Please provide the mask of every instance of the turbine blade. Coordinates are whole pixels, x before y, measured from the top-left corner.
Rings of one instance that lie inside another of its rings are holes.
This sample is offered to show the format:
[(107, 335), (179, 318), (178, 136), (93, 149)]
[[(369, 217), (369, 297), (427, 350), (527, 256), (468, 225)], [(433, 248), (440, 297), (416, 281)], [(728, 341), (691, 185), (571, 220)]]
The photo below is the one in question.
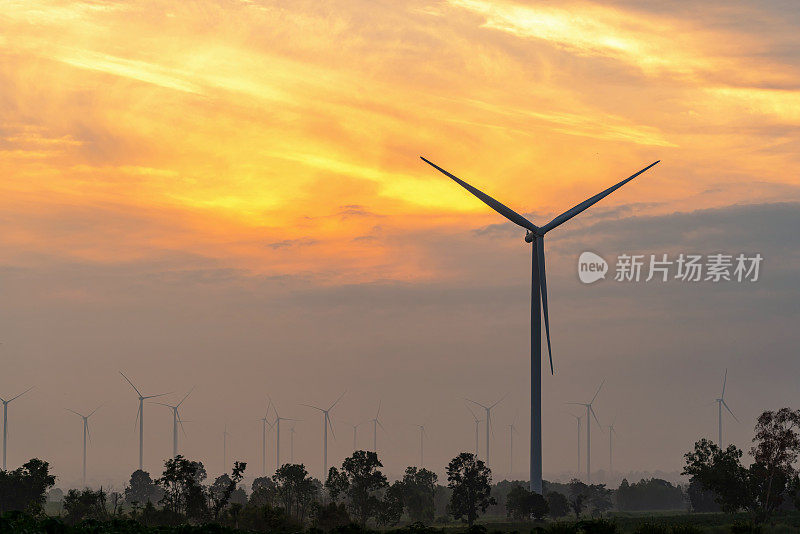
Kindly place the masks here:
[(380, 427), (382, 429), (386, 432), (386, 429), (385, 428), (379, 420), (376, 420), (377, 423)]
[(33, 389), (34, 389), (35, 386), (32, 386), (23, 392), (8, 400), (7, 403), (9, 403), (18, 398), (22, 396)]
[(88, 441), (91, 442), (91, 436), (90, 427), (88, 423), (88, 420), (85, 421)]
[(600, 385), (596, 393), (590, 402), (589, 405), (591, 405), (594, 401), (595, 400), (604, 384), (605, 380), (603, 380)]
[(739, 423), (741, 423), (728, 406), (726, 402), (723, 399), (722, 402), (723, 405), (733, 418)]
[(330, 417), (327, 416), (327, 413), (326, 415), (326, 419), (330, 429), (332, 436), (334, 440), (336, 439), (335, 437), (334, 428)]
[(344, 391), (336, 400), (328, 409), (328, 411), (332, 410), (338, 403), (343, 397), (345, 395), (346, 391)]
[(660, 162), (660, 160), (654, 162), (627, 178), (598, 194), (582, 202), (569, 210), (554, 218), (553, 220), (542, 227), (541, 232), (543, 234), (564, 223), (615, 191), (624, 185)]
[(723, 386), (722, 391), (721, 398), (724, 398), (724, 393), (726, 388), (727, 374), (727, 369), (725, 369)]
[(183, 421), (184, 422), (180, 416), (180, 415), (176, 408), (176, 412), (178, 419), (179, 424), (184, 435), (184, 437), (188, 437), (185, 431), (185, 429), (183, 425)]
[(136, 392), (140, 397), (142, 396), (140, 391), (136, 387), (128, 378), (125, 374), (120, 371), (120, 373), (123, 377), (131, 386)]
[(479, 421), (478, 417), (470, 407), (468, 404), (465, 404), (465, 405), (473, 416), (473, 417), (476, 422)]
[(598, 427), (600, 427), (600, 430), (603, 431), (602, 426), (599, 421), (593, 408), (590, 404), (589, 409), (594, 418), (597, 423)]
[(137, 408), (137, 412), (135, 421), (134, 426), (134, 431), (136, 430), (136, 426), (139, 420), (140, 413), (141, 409), (141, 405), (140, 404)]
[(484, 405), (468, 398), (464, 400), (466, 400), (481, 407), (486, 410), (491, 408)]
[(522, 227), (532, 231), (536, 231), (537, 227), (527, 219), (498, 201), (450, 173), (423, 157), (421, 159), (442, 173), (449, 177), (494, 210), (505, 217), (510, 221)]
[(101, 404), (90, 413), (87, 417), (88, 418), (90, 417), (101, 408), (104, 404)]
[(192, 392), (194, 390), (195, 386), (193, 386), (189, 391), (181, 400), (176, 406), (177, 407), (179, 407), (189, 396)]
[(378, 408), (376, 414), (376, 419), (377, 419), (380, 413), (381, 408), (382, 400), (379, 400), (379, 403)]
[(148, 399), (155, 398), (167, 395), (169, 395), (173, 392), (169, 392), (165, 393), (155, 395), (145, 396), (144, 395), (143, 399)]
[(537, 234), (535, 243), (538, 260), (539, 277), (542, 308), (544, 318), (545, 326), (551, 375), (554, 375), (554, 371), (552, 357), (551, 342), (549, 330), (549, 318), (547, 292), (544, 246), (544, 237)]
[(83, 415), (79, 413), (78, 412), (68, 408), (65, 408), (65, 410), (66, 410), (80, 416), (81, 417), (83, 417)]
[(316, 409), (324, 413), (325, 410), (319, 407), (307, 404), (300, 403), (301, 406), (309, 407), (315, 409)]

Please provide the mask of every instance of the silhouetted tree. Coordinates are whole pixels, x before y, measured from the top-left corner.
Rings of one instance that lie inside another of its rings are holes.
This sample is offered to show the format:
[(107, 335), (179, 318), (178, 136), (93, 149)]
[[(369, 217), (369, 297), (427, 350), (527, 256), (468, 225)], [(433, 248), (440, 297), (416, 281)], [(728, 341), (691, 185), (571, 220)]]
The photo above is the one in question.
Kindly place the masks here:
[(782, 408), (776, 412), (766, 411), (759, 416), (755, 428), (754, 446), (749, 450), (755, 461), (750, 469), (751, 481), (764, 517), (780, 507), (787, 484), (795, 474), (793, 466), (800, 453), (800, 436), (797, 432), (800, 428), (800, 411), (794, 411), (787, 408)]
[(258, 477), (252, 482), (249, 503), (258, 506), (262, 506), (269, 505), (274, 506), (276, 499), (276, 486), (272, 478), (264, 476), (266, 477)]
[(435, 513), (434, 500), (438, 478), (436, 474), (424, 468), (407, 467), (403, 479), (395, 484), (400, 484), (400, 493), (403, 505), (407, 512), (412, 522), (429, 524), (433, 522)]
[(518, 485), (513, 487), (506, 497), (506, 504), (507, 516), (519, 520), (534, 518), (540, 520), (548, 513), (549, 509), (548, 503), (542, 495), (536, 492), (532, 492), (521, 486)]
[(681, 488), (661, 479), (642, 479), (639, 483), (630, 484), (624, 478), (616, 492), (616, 500), (618, 508), (623, 511), (660, 510), (671, 510), (685, 508), (685, 497)]
[(154, 482), (164, 489), (164, 495), (160, 502), (167, 509), (176, 514), (196, 519), (201, 519), (206, 515), (207, 509), (205, 494), (205, 490), (202, 485), (207, 475), (205, 468), (201, 462), (189, 460), (180, 455), (174, 458), (167, 460), (161, 477)]
[(70, 489), (64, 498), (63, 505), (65, 515), (64, 519), (68, 524), (73, 525), (86, 519), (105, 520), (108, 518), (107, 502), (107, 494), (102, 488), (96, 491), (87, 488), (83, 490)]
[(218, 519), (221, 512), (228, 504), (238, 484), (242, 480), (246, 466), (246, 462), (235, 461), (231, 475), (224, 474), (217, 478), (209, 490), (213, 504), (212, 510), (215, 519)]
[(323, 506), (321, 503), (315, 503), (313, 507), (313, 521), (314, 527), (326, 532), (344, 527), (351, 523), (351, 519), (344, 503), (331, 502)]
[(613, 507), (612, 497), (612, 491), (606, 488), (605, 484), (588, 485), (588, 496), (587, 503), (591, 509), (593, 515), (601, 515), (605, 512)]
[(590, 491), (588, 486), (578, 479), (571, 479), (568, 485), (570, 493), (569, 500), (569, 504), (576, 516), (576, 518), (579, 518), (586, 506)]
[(477, 459), (475, 455), (470, 453), (461, 453), (450, 461), (447, 468), (448, 486), (452, 491), (450, 502), (448, 506), (448, 513), (456, 519), (464, 518), (471, 528), (479, 514), (484, 512), (491, 505), (497, 503), (491, 495), (491, 471), (482, 461)]
[(49, 473), (49, 463), (35, 458), (30, 460), (21, 467), (11, 471), (0, 471), (0, 514), (13, 510), (27, 511), (33, 514), (40, 513), (47, 498), (47, 492), (55, 483), (55, 477)]
[(276, 471), (274, 478), (278, 499), (282, 504), (287, 515), (300, 523), (304, 522), (306, 516), (319, 491), (317, 486), (312, 478), (308, 476), (308, 472), (303, 464), (285, 464)]
[(733, 445), (724, 450), (720, 449), (714, 442), (704, 439), (695, 443), (695, 450), (684, 455), (685, 463), (683, 473), (699, 484), (705, 489), (714, 492), (716, 501), (724, 512), (733, 513), (743, 508), (750, 509), (754, 503), (750, 486), (748, 470), (741, 465), (742, 451)]
[(548, 515), (554, 518), (559, 518), (567, 515), (570, 510), (569, 502), (566, 496), (559, 492), (547, 492), (546, 498), (549, 510)]
[(163, 496), (163, 490), (156, 485), (148, 472), (141, 470), (137, 470), (132, 473), (128, 486), (124, 490), (126, 503), (131, 504), (137, 502), (142, 506), (149, 502), (158, 502)]
[(363, 527), (369, 519), (378, 519), (383, 504), (381, 499), (383, 490), (389, 486), (386, 476), (379, 470), (382, 466), (375, 452), (359, 450), (354, 452), (352, 456), (345, 459), (340, 470), (331, 466), (325, 485), (332, 499), (337, 500), (344, 498), (347, 502), (348, 508), (352, 517)]

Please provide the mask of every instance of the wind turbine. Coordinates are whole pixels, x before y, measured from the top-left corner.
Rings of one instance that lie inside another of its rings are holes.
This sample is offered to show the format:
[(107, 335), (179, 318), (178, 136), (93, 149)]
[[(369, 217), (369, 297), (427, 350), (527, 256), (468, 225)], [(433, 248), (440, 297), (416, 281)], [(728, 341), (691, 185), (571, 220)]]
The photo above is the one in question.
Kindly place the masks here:
[(137, 417), (139, 424), (139, 470), (143, 470), (143, 412), (144, 400), (152, 398), (155, 398), (169, 394), (169, 393), (158, 394), (158, 395), (143, 396), (136, 386), (130, 381), (126, 375), (120, 371), (120, 373), (127, 382), (128, 382), (138, 395), (139, 404), (137, 413)]
[(223, 473), (227, 468), (227, 438), (231, 435), (227, 431), (227, 424), (225, 424), (223, 432)]
[(611, 424), (608, 426), (609, 432), (609, 480), (613, 474), (613, 436), (617, 435), (614, 427), (614, 423), (616, 418), (613, 419)]
[(293, 450), (294, 436), (296, 432), (295, 430), (295, 426), (293, 425), (290, 429), (290, 461), (293, 465), (294, 463)]
[(380, 411), (381, 407), (381, 400), (379, 403), (375, 418), (369, 421), (373, 423), (373, 452), (377, 452), (377, 427), (380, 426), (384, 431), (386, 431), (381, 422), (379, 418)]
[(178, 426), (180, 423), (181, 430), (186, 434), (183, 426), (183, 422), (180, 417), (179, 408), (192, 392), (194, 388), (194, 385), (185, 396), (181, 400), (177, 405), (171, 405), (166, 403), (156, 402), (154, 404), (162, 405), (171, 409), (173, 414), (173, 459), (178, 455)]
[(81, 417), (83, 422), (83, 452), (82, 475), (82, 486), (86, 488), (86, 475), (87, 453), (87, 439), (90, 435), (89, 429), (88, 420), (100, 407), (96, 408), (86, 416), (76, 411), (66, 408), (66, 410), (75, 414)]
[(262, 475), (266, 475), (266, 444), (267, 424), (271, 430), (275, 424), (268, 421), (268, 416), (269, 410), (272, 404), (270, 399), (266, 410), (265, 415), (261, 420), (262, 424)]
[(483, 408), (486, 412), (486, 449), (485, 454), (487, 467), (489, 465), (490, 455), (490, 442), (491, 420), (491, 410), (503, 400), (507, 396), (505, 395), (493, 404), (489, 406), (484, 405), (475, 401), (469, 399), (465, 399), (474, 404)]
[(530, 466), (530, 490), (542, 494), (541, 380), (541, 318), (543, 313), (550, 362), (551, 374), (553, 373), (552, 354), (550, 340), (545, 266), (544, 237), (546, 233), (571, 219), (652, 167), (660, 161), (655, 162), (600, 193), (584, 201), (558, 216), (544, 226), (538, 227), (521, 215), (421, 156), (422, 160), (453, 180), (501, 215), (526, 230), (525, 241), (532, 244), (531, 333), (531, 413)]
[(274, 425), (276, 428), (276, 470), (281, 467), (280, 462), (280, 421), (298, 421), (297, 419), (285, 418), (279, 416), (275, 403), (270, 400), (275, 416), (275, 420)]
[(467, 404), (466, 406), (472, 415), (474, 419), (475, 425), (475, 454), (476, 458), (478, 457), (479, 447), (479, 425), (481, 421), (470, 407)]
[(335, 440), (335, 435), (329, 413), (341, 399), (345, 393), (344, 391), (328, 409), (324, 409), (313, 405), (303, 404), (301, 405), (318, 410), (323, 413), (323, 466), (324, 470), (323, 474), (323, 478), (327, 478), (328, 471), (327, 450), (327, 433), (329, 426), (332, 434)]
[(3, 404), (3, 470), (6, 471), (7, 436), (7, 434), (8, 426), (7, 428), (8, 418), (8, 404), (30, 391), (35, 386), (32, 386), (23, 392), (7, 400), (0, 398), (0, 400)]
[(424, 465), (424, 437), (427, 435), (424, 423), (421, 425), (415, 425), (420, 431), (420, 463), (419, 467), (422, 468)]
[(509, 477), (512, 478), (513, 474), (513, 441), (514, 433), (517, 432), (515, 425), (512, 422), (509, 426), (510, 438), (510, 442), (509, 465)]
[(362, 425), (370, 421), (363, 421), (357, 424), (355, 424), (345, 421), (340, 421), (349, 426), (353, 429), (353, 451), (357, 450), (357, 428)]
[(580, 473), (580, 466), (581, 462), (580, 453), (581, 424), (582, 416), (577, 416), (573, 414), (568, 412), (572, 417), (576, 419), (577, 425), (577, 469), (576, 473)]
[(722, 391), (720, 398), (715, 399), (715, 401), (718, 405), (718, 445), (721, 449), (723, 447), (722, 440), (722, 408), (724, 405), (725, 408), (736, 421), (740, 422), (728, 406), (724, 399), (724, 395), (726, 386), (727, 376), (727, 369), (725, 369), (724, 381)]
[(602, 432), (602, 426), (597, 418), (592, 406), (604, 383), (604, 380), (599, 386), (597, 391), (589, 403), (581, 403), (571, 402), (566, 404), (580, 405), (586, 407), (587, 429), (586, 427), (587, 435), (587, 445), (586, 449), (587, 467), (587, 483), (591, 481), (590, 452), (591, 454), (590, 443), (591, 420), (590, 415), (593, 416)]

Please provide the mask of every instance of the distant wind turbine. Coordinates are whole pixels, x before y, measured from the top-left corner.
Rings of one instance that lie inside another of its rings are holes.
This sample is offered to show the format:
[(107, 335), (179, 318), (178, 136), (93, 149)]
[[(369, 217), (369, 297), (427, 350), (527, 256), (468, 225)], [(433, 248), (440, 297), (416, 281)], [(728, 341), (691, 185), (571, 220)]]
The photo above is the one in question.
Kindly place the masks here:
[(466, 405), (467, 408), (473, 416), (475, 425), (475, 455), (477, 459), (479, 450), (479, 425), (482, 420), (477, 417), (477, 416), (469, 405)]
[(173, 458), (178, 456), (178, 425), (186, 435), (179, 412), (179, 408), (192, 392), (194, 387), (185, 395), (178, 404), (174, 405), (158, 402), (153, 403), (170, 408), (172, 410), (173, 418)]
[(227, 431), (227, 425), (225, 425), (223, 433), (223, 473), (227, 468), (227, 438), (231, 435)]
[(415, 425), (420, 431), (420, 462), (419, 466), (421, 469), (424, 465), (424, 438), (426, 435), (426, 429), (424, 424), (420, 425)]
[(577, 425), (577, 468), (576, 473), (580, 473), (581, 457), (580, 451), (581, 449), (580, 445), (581, 435), (581, 424), (582, 418), (581, 416), (577, 416), (573, 414), (568, 412), (572, 417), (576, 419)]
[(580, 405), (586, 407), (586, 411), (587, 425), (586, 423), (587, 439), (586, 455), (587, 461), (587, 483), (591, 481), (591, 443), (590, 439), (591, 421), (590, 415), (593, 416), (602, 432), (602, 428), (592, 406), (602, 387), (603, 387), (604, 381), (599, 386), (597, 391), (589, 403), (583, 403), (571, 402), (566, 404)]
[(614, 423), (616, 418), (613, 419), (611, 424), (608, 426), (609, 432), (609, 479), (613, 473), (613, 437), (617, 434), (614, 427)]
[(344, 395), (344, 391), (330, 406), (327, 410), (313, 405), (303, 404), (301, 405), (314, 409), (319, 410), (323, 416), (322, 420), (323, 426), (323, 479), (327, 479), (328, 469), (328, 462), (327, 458), (328, 448), (328, 439), (327, 435), (328, 429), (330, 426), (331, 433), (335, 440), (335, 435), (329, 413), (338, 403)]
[(138, 395), (139, 404), (137, 413), (137, 417), (139, 425), (139, 470), (143, 470), (143, 412), (144, 400), (163, 396), (170, 393), (164, 393), (156, 395), (143, 396), (136, 386), (130, 381), (126, 375), (120, 371), (120, 373), (127, 382), (128, 382)]
[(3, 404), (3, 470), (6, 471), (7, 438), (8, 424), (8, 405), (13, 401), (22, 396), (34, 388), (34, 385), (23, 392), (7, 400), (0, 398), (0, 400)]
[(290, 461), (293, 465), (294, 463), (293, 448), (294, 440), (294, 436), (296, 432), (294, 424), (290, 429)]
[(274, 426), (274, 422), (270, 423), (268, 419), (269, 410), (271, 406), (271, 398), (266, 409), (265, 416), (261, 419), (262, 425), (262, 475), (266, 475), (266, 445), (267, 425), (271, 430)]
[(509, 477), (511, 478), (513, 475), (513, 443), (514, 433), (518, 433), (514, 424), (512, 422), (509, 426), (510, 447), (509, 458)]
[(507, 396), (505, 395), (493, 404), (489, 406), (484, 405), (475, 401), (466, 398), (466, 400), (476, 405), (481, 407), (485, 410), (486, 416), (485, 422), (486, 432), (486, 444), (485, 455), (487, 467), (489, 465), (490, 457), (490, 431), (492, 430), (491, 425), (491, 410), (501, 402)]
[(660, 162), (658, 160), (613, 186), (575, 206), (540, 228), (521, 215), (423, 157), (422, 160), (450, 178), (504, 217), (526, 230), (525, 241), (532, 244), (531, 333), (531, 413), (530, 466), (530, 490), (542, 494), (541, 377), (541, 319), (543, 313), (551, 372), (553, 374), (552, 355), (550, 341), (545, 266), (544, 237), (546, 233), (571, 219), (652, 167)]
[(66, 410), (75, 414), (82, 418), (83, 434), (83, 452), (82, 475), (82, 486), (86, 488), (86, 476), (87, 454), (87, 439), (90, 435), (88, 420), (100, 407), (99, 406), (86, 416), (76, 411), (66, 408)]
[(722, 408), (723, 406), (738, 423), (740, 422), (731, 410), (725, 401), (724, 396), (726, 387), (727, 375), (727, 368), (725, 371), (723, 385), (721, 396), (714, 401), (718, 404), (718, 446), (723, 449), (722, 434)]
[(280, 425), (281, 421), (299, 421), (296, 419), (286, 418), (282, 417), (278, 414), (276, 404), (270, 400), (275, 416), (275, 420), (274, 425), (276, 429), (276, 470), (281, 467), (280, 460)]
[(377, 430), (378, 426), (385, 431), (385, 429), (382, 424), (379, 418), (381, 407), (381, 401), (379, 401), (378, 410), (377, 408), (376, 416), (371, 420), (369, 421), (373, 423), (373, 452), (377, 452)]

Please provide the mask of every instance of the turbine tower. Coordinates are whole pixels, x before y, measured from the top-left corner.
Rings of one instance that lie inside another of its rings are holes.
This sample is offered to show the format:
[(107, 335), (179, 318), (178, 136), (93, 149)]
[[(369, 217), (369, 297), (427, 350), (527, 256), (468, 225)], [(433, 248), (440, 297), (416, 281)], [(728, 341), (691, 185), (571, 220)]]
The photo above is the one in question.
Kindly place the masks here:
[(718, 404), (718, 446), (723, 449), (722, 434), (722, 410), (723, 406), (738, 423), (740, 422), (728, 406), (724, 399), (724, 395), (726, 387), (727, 375), (727, 368), (725, 371), (723, 385), (721, 396), (714, 401)]
[(182, 420), (179, 413), (179, 408), (192, 392), (194, 388), (194, 385), (185, 396), (181, 400), (177, 405), (171, 405), (166, 403), (156, 402), (154, 404), (162, 405), (171, 409), (173, 416), (173, 459), (178, 455), (178, 426), (180, 425), (181, 430), (186, 434), (184, 429)]
[(227, 424), (225, 424), (223, 432), (223, 473), (227, 468), (227, 438), (231, 435), (227, 431)]
[(276, 428), (276, 470), (281, 467), (280, 460), (280, 421), (298, 421), (297, 419), (285, 418), (279, 416), (275, 403), (270, 400), (275, 416), (275, 420), (274, 425)]
[(479, 448), (479, 425), (482, 420), (477, 417), (477, 416), (469, 405), (466, 405), (467, 408), (473, 416), (475, 424), (475, 457), (478, 458)]
[(373, 452), (377, 453), (377, 428), (378, 426), (385, 431), (385, 429), (382, 424), (379, 418), (381, 407), (381, 400), (379, 403), (375, 418), (369, 421), (373, 423)]
[(83, 451), (82, 474), (82, 486), (86, 488), (86, 476), (87, 454), (87, 437), (90, 437), (90, 433), (89, 429), (88, 420), (100, 407), (99, 406), (85, 416), (82, 414), (68, 408), (66, 410), (75, 414), (82, 418), (83, 428)]
[(22, 396), (28, 392), (33, 389), (34, 385), (23, 392), (7, 400), (0, 397), (0, 400), (3, 404), (3, 450), (2, 467), (5, 472), (6, 469), (7, 442), (8, 418), (8, 405), (13, 401)]
[(484, 405), (475, 401), (466, 398), (466, 400), (476, 405), (481, 407), (485, 410), (486, 414), (486, 425), (485, 423), (486, 431), (486, 448), (485, 452), (486, 464), (488, 467), (490, 459), (490, 442), (491, 420), (491, 410), (497, 405), (504, 399), (506, 395), (505, 395), (493, 404), (489, 406)]
[(295, 426), (293, 425), (290, 429), (290, 461), (293, 465), (294, 463), (293, 449), (295, 430)]
[(580, 472), (581, 459), (580, 450), (581, 428), (581, 424), (582, 418), (581, 416), (577, 416), (573, 414), (568, 412), (572, 417), (576, 419), (577, 425), (577, 468), (576, 473)]
[(609, 481), (613, 473), (613, 437), (617, 434), (614, 427), (614, 423), (616, 418), (613, 419), (611, 424), (608, 426), (609, 432)]
[(424, 438), (427, 434), (426, 433), (425, 424), (421, 425), (415, 425), (420, 431), (420, 462), (419, 466), (420, 468), (424, 467)]
[(526, 230), (525, 241), (532, 244), (531, 301), (531, 428), (530, 451), (530, 490), (542, 494), (541, 380), (541, 320), (543, 314), (549, 354), (551, 374), (553, 373), (552, 354), (550, 342), (545, 265), (544, 238), (546, 233), (571, 219), (652, 167), (660, 161), (655, 162), (600, 193), (584, 201), (558, 216), (544, 226), (538, 227), (518, 213), (424, 158), (420, 158), (425, 162), (452, 179), (457, 183), (501, 215)]
[(137, 417), (139, 425), (139, 470), (143, 470), (143, 412), (144, 400), (166, 395), (169, 393), (164, 393), (156, 395), (143, 396), (136, 386), (130, 381), (126, 375), (120, 371), (120, 373), (123, 377), (131, 386), (135, 391), (138, 396), (139, 404), (137, 413)]
[(602, 431), (602, 427), (599, 422), (593, 409), (593, 403), (598, 395), (605, 381), (602, 381), (590, 403), (581, 403), (571, 402), (566, 404), (570, 404), (584, 406), (586, 410), (587, 426), (586, 424), (587, 438), (586, 456), (587, 466), (587, 483), (591, 482), (591, 457), (590, 440), (591, 420), (590, 415), (593, 416), (600, 430)]
[(518, 433), (514, 424), (513, 423), (509, 425), (510, 446), (509, 459), (509, 478), (511, 479), (513, 476), (513, 442), (514, 432)]
[(323, 479), (327, 478), (328, 470), (327, 452), (328, 442), (327, 432), (329, 427), (332, 435), (335, 440), (335, 435), (329, 413), (338, 403), (344, 395), (344, 391), (329, 408), (325, 409), (313, 405), (303, 404), (301, 405), (318, 410), (322, 413), (323, 417), (322, 419), (323, 427)]
[(353, 429), (353, 451), (357, 450), (357, 428), (365, 423), (370, 421), (363, 421), (357, 424), (355, 424), (345, 421), (340, 421), (349, 426)]

